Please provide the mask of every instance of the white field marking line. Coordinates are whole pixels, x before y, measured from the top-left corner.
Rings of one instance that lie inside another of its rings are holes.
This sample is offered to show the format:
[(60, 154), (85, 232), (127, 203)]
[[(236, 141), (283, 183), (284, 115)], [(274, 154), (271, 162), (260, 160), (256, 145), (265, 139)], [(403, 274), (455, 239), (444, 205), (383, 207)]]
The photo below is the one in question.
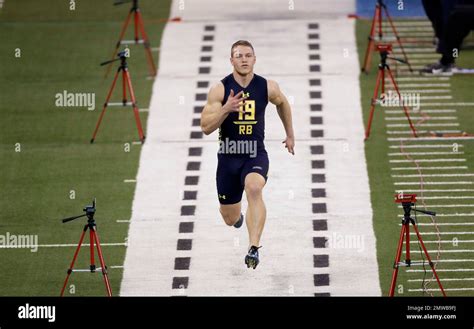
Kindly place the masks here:
[[(395, 20), (393, 22), (396, 28), (399, 26), (402, 27), (430, 27), (432, 26), (430, 22), (427, 20), (415, 20), (405, 21)], [(385, 28), (390, 28), (391, 25), (385, 22), (382, 22), (382, 27)]]
[[(474, 249), (454, 249), (450, 250), (439, 250), (440, 253), (473, 253), (474, 251)], [(436, 253), (439, 251), (437, 250), (427, 250), (429, 254)], [(403, 253), (405, 254), (406, 252), (404, 249)], [(411, 252), (413, 252), (412, 250)], [(417, 251), (416, 253), (418, 253)]]
[[(412, 90), (399, 90), (402, 95), (404, 94), (423, 93), (441, 93), (439, 94), (445, 93), (449, 93), (452, 91), (449, 89), (414, 89)], [(389, 91), (396, 93), (396, 90), (394, 89), (389, 89)]]
[[(437, 121), (448, 120), (455, 120), (459, 117), (455, 116), (441, 116), (431, 117), (430, 115), (429, 120)], [(398, 116), (389, 116), (385, 117), (385, 120), (388, 121), (405, 121), (407, 120), (406, 116), (405, 116), (402, 111), (402, 115)], [(414, 116), (410, 116), (411, 119), (415, 121), (417, 120), (421, 120), (425, 119), (424, 117)]]
[[(432, 110), (423, 110), (423, 113), (437, 113), (435, 114), (442, 113), (455, 113), (458, 111), (454, 109), (434, 109)], [(406, 119), (402, 111), (401, 113), (400, 110), (385, 110), (384, 112), (387, 114), (398, 114), (402, 113), (404, 118)], [(431, 119), (433, 118), (431, 117), (430, 117)], [(402, 117), (401, 115), (400, 117)]]
[(455, 155), (464, 154), (464, 152), (410, 152), (404, 153), (396, 152), (394, 153), (388, 153), (389, 156), (404, 156), (405, 154), (410, 155)]
[(427, 53), (423, 54), (411, 54), (409, 60), (415, 58), (422, 58), (427, 60), (431, 60), (435, 59), (439, 60), (440, 56), (440, 54), (434, 53)]
[[(426, 162), (464, 162), (467, 160), (465, 159), (453, 159), (447, 158), (449, 159), (420, 159), (414, 160), (419, 163)], [(409, 163), (413, 161), (409, 160), (394, 160), (392, 159), (388, 161), (391, 163)]]
[[(451, 144), (417, 144), (405, 145), (402, 147), (407, 148), (453, 148), (453, 146), (455, 146), (459, 148), (464, 146), (465, 145), (459, 144), (454, 145), (454, 143), (449, 143)], [(399, 149), (400, 147), (400, 145), (396, 144), (394, 145), (390, 145), (389, 148), (395, 149)]]
[[(474, 259), (441, 259), (436, 261), (434, 260), (433, 259), (433, 263), (451, 263), (470, 262), (474, 262)], [(414, 262), (422, 264), (422, 260), (420, 259), (412, 259), (412, 262)], [(428, 261), (426, 260), (423, 262), (427, 265), (429, 265)]]
[(421, 174), (423, 175), (415, 174), (411, 174), (391, 175), (392, 177), (397, 178), (407, 178), (430, 177), (473, 177), (474, 175), (474, 174), (468, 173), (470, 174)]
[[(474, 269), (458, 268), (460, 269), (436, 269), (437, 272), (474, 272)], [(425, 272), (424, 270), (406, 270), (406, 272), (410, 272), (414, 273)]]
[[(452, 182), (425, 182), (422, 184), (427, 185), (471, 185), (474, 183), (470, 181), (454, 181)], [(394, 185), (420, 185), (420, 182), (395, 182)]]
[(426, 192), (430, 193), (439, 192), (450, 192), (448, 193), (457, 192), (474, 192), (474, 189), (422, 189), (424, 190), (418, 189), (407, 189), (403, 191), (399, 190), (395, 190), (395, 193), (402, 193), (402, 192), (406, 194), (406, 193), (419, 192), (417, 193)]
[(428, 197), (422, 196), (424, 197), (419, 197), (420, 199), (429, 200), (446, 199), (450, 200), (451, 199), (474, 199), (474, 196), (436, 196)]
[(444, 103), (422, 103), (419, 105), (424, 107), (427, 106), (474, 106), (474, 102), (460, 102), (448, 103), (442, 102)]
[(466, 136), (464, 137), (460, 136), (458, 137), (391, 137), (387, 139), (389, 142), (400, 141), (409, 141), (407, 142), (414, 141), (428, 141), (432, 142), (437, 141), (443, 141), (454, 140), (452, 141), (461, 140), (474, 140), (474, 136)]
[[(424, 232), (420, 232), (421, 237), (422, 236), (427, 235), (469, 235), (474, 234), (474, 232), (464, 231), (460, 232)], [(410, 235), (416, 235), (416, 232), (410, 232)], [(474, 259), (472, 260), (473, 262), (474, 260)]]
[[(461, 208), (474, 207), (474, 204), (457, 204), (451, 205), (452, 204), (448, 205), (427, 205), (428, 208)], [(399, 206), (400, 209), (402, 209), (402, 206)], [(474, 235), (474, 232), (470, 232), (473, 233)]]
[[(453, 281), (474, 281), (474, 278), (440, 278), (440, 281), (446, 282)], [(426, 280), (421, 279), (409, 279), (408, 282), (419, 282), (428, 281), (425, 279)]]
[(444, 95), (442, 96), (420, 96), (420, 100), (442, 99), (450, 99), (454, 98), (450, 95)]
[[(439, 240), (441, 241), (435, 240), (423, 240), (424, 244), (431, 244), (444, 243), (453, 244), (454, 242), (459, 243), (474, 243), (474, 240), (456, 240), (452, 239), (454, 240)], [(410, 241), (410, 244), (418, 244), (418, 241), (414, 240), (416, 241)]]
[(142, 142), (138, 141), (134, 141), (133, 140), (132, 145), (143, 145)]
[(124, 179), (124, 181), (122, 182), (127, 183), (136, 183), (137, 180), (135, 179)]
[[(426, 189), (422, 190), (418, 189), (410, 189), (403, 191), (405, 194), (410, 192), (430, 192), (428, 193), (437, 192), (474, 192), (474, 189)], [(398, 190), (395, 190), (395, 193), (399, 193), (402, 191)]]
[[(399, 89), (410, 88), (423, 88), (421, 87), (428, 88), (439, 87), (440, 89), (443, 88), (450, 88), (452, 84), (448, 83), (399, 83), (398, 85)], [(386, 82), (386, 87), (393, 87), (393, 84), (390, 82)]]
[[(48, 244), (38, 245), (38, 247), (45, 248), (64, 247), (76, 247), (79, 245), (76, 243), (72, 244)], [(102, 243), (101, 241), (101, 246), (127, 246), (127, 243)], [(0, 249), (20, 249), (15, 247), (17, 246), (10, 246), (0, 245)], [(82, 244), (81, 248), (82, 247), (89, 247), (89, 244)]]
[[(448, 77), (438, 76), (426, 77), (415, 76), (411, 77), (399, 77), (395, 79), (397, 82), (402, 81), (448, 81), (451, 79)], [(391, 81), (390, 77), (385, 77), (386, 81)], [(415, 84), (415, 86), (420, 86), (417, 84)], [(448, 85), (449, 86), (450, 86), (449, 82)], [(400, 84), (399, 87), (401, 86)]]
[[(423, 123), (419, 124), (415, 124), (416, 127), (457, 127), (461, 124), (457, 123)], [(405, 127), (409, 127), (409, 124), (407, 123), (400, 123), (388, 124), (387, 122), (386, 127), (390, 128)]]
[(139, 112), (149, 112), (149, 109), (148, 108), (144, 109), (146, 108), (142, 109), (139, 109)]
[(128, 220), (116, 220), (117, 223), (129, 223), (132, 221)]
[[(449, 214), (437, 214), (436, 217), (474, 217), (474, 213), (451, 213)], [(430, 217), (429, 215), (423, 214), (419, 214), (416, 216), (421, 217)], [(403, 218), (405, 216), (403, 215), (398, 215), (399, 218)]]
[[(474, 222), (456, 223), (442, 223), (436, 222), (438, 223), (417, 223), (417, 226), (474, 226)], [(402, 226), (402, 224), (399, 224), (399, 226)], [(474, 249), (473, 250), (474, 252)]]
[(415, 167), (392, 167), (391, 170), (419, 170), (417, 169), (426, 170), (459, 170), (464, 169), (462, 170), (466, 170), (469, 168), (466, 166), (447, 166), (445, 167), (419, 167), (421, 168)]
[[(434, 50), (434, 48), (418, 48), (412, 47), (414, 48), (407, 48), (406, 46), (405, 51), (405, 53), (408, 54), (416, 53), (420, 54), (421, 53), (425, 54), (428, 53), (432, 53)], [(394, 49), (393, 54), (399, 56), (404, 54), (400, 51), (395, 51)], [(409, 55), (408, 57), (410, 57)]]
[[(394, 135), (395, 134), (412, 134), (412, 131), (410, 130), (388, 130), (387, 133), (390, 134)], [(459, 130), (437, 130), (438, 133), (461, 133), (461, 131)], [(417, 133), (420, 134), (425, 134), (430, 132), (427, 130), (417, 130)]]
[[(409, 292), (416, 292), (425, 291), (430, 292), (428, 291), (438, 292), (442, 290), (438, 288), (433, 288), (431, 289), (408, 289)], [(444, 291), (473, 291), (474, 289), (474, 288), (443, 288)]]

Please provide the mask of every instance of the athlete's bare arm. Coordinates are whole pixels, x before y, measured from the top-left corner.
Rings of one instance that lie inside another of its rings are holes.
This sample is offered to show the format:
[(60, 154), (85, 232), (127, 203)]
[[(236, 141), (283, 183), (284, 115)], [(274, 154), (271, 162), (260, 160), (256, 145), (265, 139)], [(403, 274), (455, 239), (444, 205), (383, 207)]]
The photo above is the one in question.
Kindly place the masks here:
[(201, 114), (201, 130), (207, 135), (211, 134), (214, 131), (219, 128), (230, 112), (244, 112), (240, 107), (243, 104), (244, 98), (242, 97), (243, 91), (242, 91), (235, 95), (233, 89), (230, 93), (227, 102), (222, 106), (222, 101), (224, 98), (225, 89), (223, 84), (219, 82), (219, 83), (211, 88), (208, 94), (207, 102)]
[(294, 155), (294, 148), (295, 144), (293, 127), (292, 122), (292, 117), (290, 104), (285, 96), (281, 91), (278, 84), (272, 80), (268, 80), (268, 90), (269, 100), (272, 104), (276, 105), (279, 116), (284, 126), (286, 134), (286, 138), (283, 142), (290, 153)]

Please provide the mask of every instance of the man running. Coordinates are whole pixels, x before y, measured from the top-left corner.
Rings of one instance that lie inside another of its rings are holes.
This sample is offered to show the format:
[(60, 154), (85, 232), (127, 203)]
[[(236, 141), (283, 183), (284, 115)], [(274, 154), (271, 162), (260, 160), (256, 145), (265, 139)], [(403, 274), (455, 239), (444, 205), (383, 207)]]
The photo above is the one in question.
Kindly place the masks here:
[(233, 72), (211, 88), (208, 94), (207, 103), (202, 111), (201, 120), (202, 131), (207, 135), (219, 128), (219, 138), (220, 148), (218, 154), (218, 164), (216, 176), (218, 199), (220, 203), (220, 212), (226, 224), (238, 228), (242, 225), (244, 217), (241, 211), (241, 198), (245, 189), (248, 205), (245, 218), (249, 236), (249, 251), (245, 258), (246, 267), (255, 269), (259, 262), (259, 255), (258, 251), (261, 237), (266, 218), (266, 210), (262, 195), (262, 191), (266, 183), (269, 166), (268, 156), (264, 145), (265, 109), (269, 101), (276, 106), (280, 118), (284, 126), (286, 137), (283, 142), (290, 153), (294, 155), (294, 149), (295, 143), (292, 122), (291, 107), (275, 81), (267, 80), (253, 72), (256, 56), (252, 45), (248, 41), (240, 40), (232, 44), (230, 61), (233, 66)]

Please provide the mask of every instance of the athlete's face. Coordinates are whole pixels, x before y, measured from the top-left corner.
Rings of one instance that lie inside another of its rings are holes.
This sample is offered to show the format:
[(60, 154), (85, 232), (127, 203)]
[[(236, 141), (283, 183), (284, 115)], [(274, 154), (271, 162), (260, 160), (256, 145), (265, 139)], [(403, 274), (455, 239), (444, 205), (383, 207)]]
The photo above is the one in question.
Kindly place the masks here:
[(253, 68), (256, 61), (255, 55), (251, 47), (246, 46), (242, 46), (238, 45), (240, 46), (235, 47), (233, 51), (232, 57), (230, 59), (232, 65), (233, 65), (234, 69), (237, 73), (241, 75), (245, 75), (249, 74), (253, 72)]

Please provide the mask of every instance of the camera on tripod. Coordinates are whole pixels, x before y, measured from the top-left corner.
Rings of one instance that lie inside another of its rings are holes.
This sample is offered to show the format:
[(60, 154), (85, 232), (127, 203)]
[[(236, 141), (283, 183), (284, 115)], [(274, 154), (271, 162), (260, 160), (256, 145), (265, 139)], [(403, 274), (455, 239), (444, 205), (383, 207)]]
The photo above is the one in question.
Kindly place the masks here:
[(414, 205), (416, 203), (417, 199), (416, 200), (417, 195), (415, 194), (406, 194), (400, 193), (395, 195), (395, 203), (409, 203), (412, 205)]
[(392, 51), (392, 44), (388, 43), (380, 43), (376, 44), (376, 50), (380, 53), (386, 52), (387, 53), (391, 53)]

